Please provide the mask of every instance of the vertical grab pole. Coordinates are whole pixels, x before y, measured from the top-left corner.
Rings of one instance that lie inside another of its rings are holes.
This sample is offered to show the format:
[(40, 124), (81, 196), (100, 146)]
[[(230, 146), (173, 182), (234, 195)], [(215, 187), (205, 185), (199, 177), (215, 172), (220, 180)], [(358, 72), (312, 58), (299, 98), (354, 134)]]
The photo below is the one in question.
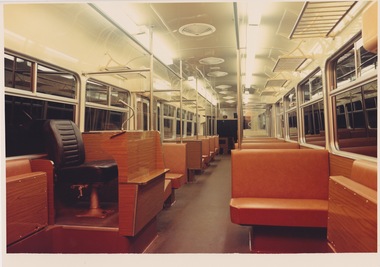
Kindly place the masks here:
[(241, 133), (243, 132), (242, 125), (243, 114), (242, 107), (242, 102), (241, 73), (241, 68), (240, 49), (237, 49), (237, 108), (238, 130), (237, 134), (238, 138), (238, 149), (242, 148), (241, 147), (242, 139), (243, 134)]
[(199, 119), (198, 112), (199, 112), (198, 109), (198, 78), (196, 78), (196, 87), (195, 85), (196, 89), (195, 88), (196, 92), (196, 140), (198, 140), (199, 124), (199, 122), (198, 117)]
[(150, 32), (150, 113), (149, 118), (150, 116), (149, 130), (154, 130), (154, 109), (153, 104), (154, 106), (153, 91), (153, 67), (154, 63), (153, 46), (153, 31), (151, 27)]
[(183, 141), (183, 108), (182, 94), (183, 92), (183, 81), (182, 76), (183, 78), (182, 67), (182, 60), (180, 60), (180, 143), (184, 142)]

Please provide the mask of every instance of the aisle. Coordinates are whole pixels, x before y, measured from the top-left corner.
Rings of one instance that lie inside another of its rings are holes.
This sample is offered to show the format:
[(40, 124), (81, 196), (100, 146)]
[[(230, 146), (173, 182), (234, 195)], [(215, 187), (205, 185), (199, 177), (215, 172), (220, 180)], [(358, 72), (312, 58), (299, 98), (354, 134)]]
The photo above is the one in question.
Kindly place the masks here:
[(200, 175), (196, 175), (196, 182), (185, 185), (176, 191), (176, 201), (173, 206), (160, 212), (157, 219), (158, 223), (158, 236), (146, 251), (145, 253), (249, 253), (248, 235), (249, 231), (249, 227), (245, 227), (233, 224), (230, 221), (229, 208), (231, 181), (230, 177), (231, 173), (230, 169), (231, 163), (230, 155), (219, 155), (213, 163)]

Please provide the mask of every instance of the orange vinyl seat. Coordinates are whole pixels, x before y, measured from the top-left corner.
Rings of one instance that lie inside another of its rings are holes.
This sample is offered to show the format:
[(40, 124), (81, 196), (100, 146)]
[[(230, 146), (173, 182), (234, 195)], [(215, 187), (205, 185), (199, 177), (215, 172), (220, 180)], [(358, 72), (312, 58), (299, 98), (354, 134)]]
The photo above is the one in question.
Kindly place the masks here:
[(232, 151), (232, 164), (232, 197), (230, 203), (231, 222), (242, 225), (300, 226), (307, 227), (327, 227), (328, 200), (329, 158), (327, 150), (297, 149), (242, 149)]

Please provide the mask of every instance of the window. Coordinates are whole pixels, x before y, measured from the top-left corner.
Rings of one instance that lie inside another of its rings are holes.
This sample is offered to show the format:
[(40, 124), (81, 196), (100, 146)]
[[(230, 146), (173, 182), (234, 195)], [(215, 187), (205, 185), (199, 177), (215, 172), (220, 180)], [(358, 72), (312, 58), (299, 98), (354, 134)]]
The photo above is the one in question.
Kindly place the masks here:
[(37, 71), (37, 92), (46, 94), (51, 95), (59, 96), (67, 98), (76, 99), (76, 80), (75, 76), (67, 72), (62, 71), (48, 67), (38, 64)]
[(4, 55), (5, 79), (5, 87), (14, 88), (23, 90), (28, 91), (33, 91), (32, 85), (33, 69), (34, 63), (30, 61), (13, 55), (6, 54)]
[(164, 111), (164, 139), (172, 139), (174, 134), (174, 118), (175, 108), (176, 107), (165, 104), (163, 105)]
[(193, 127), (193, 123), (194, 113), (190, 112), (187, 112), (186, 121), (186, 134), (187, 136), (191, 136), (193, 135), (192, 131)]
[(185, 127), (185, 125), (186, 111), (184, 110), (183, 109), (181, 113), (181, 109), (177, 108), (176, 117), (177, 117), (176, 122), (176, 136), (179, 137), (180, 137), (181, 131), (181, 114), (182, 116), (182, 134), (183, 136), (186, 130)]
[[(55, 67), (51, 67), (18, 55), (4, 53), (5, 107), (6, 157), (17, 156), (32, 154), (45, 153), (42, 126), (46, 119), (68, 119), (74, 121), (78, 104), (76, 99), (77, 89), (77, 78), (74, 73)], [(32, 77), (36, 77), (34, 83)]]
[(372, 81), (361, 86), (350, 88), (350, 90), (336, 94), (333, 98), (336, 104), (336, 112), (335, 123), (337, 130), (337, 141), (339, 149), (342, 150), (352, 152), (357, 152), (361, 154), (369, 155), (369, 150), (375, 150), (370, 146), (376, 146), (377, 142), (376, 136), (377, 130), (377, 81)]
[(86, 84), (86, 97), (85, 120), (85, 131), (117, 130), (129, 128), (128, 124), (133, 112), (130, 107), (124, 105), (120, 100), (127, 104), (130, 102), (130, 94), (127, 90), (109, 85), (92, 79), (89, 79)]
[(284, 138), (285, 134), (284, 133), (284, 115), (283, 102), (281, 101), (276, 103), (276, 126), (277, 138)]
[(308, 78), (302, 82), (300, 86), (300, 90), (302, 98), (302, 103), (307, 103), (305, 102), (311, 101), (319, 97), (322, 97), (323, 92), (322, 81), (322, 74), (321, 70), (319, 70), (314, 73)]
[(303, 124), (302, 134), (304, 137), (306, 143), (324, 147), (326, 143), (325, 138), (325, 126), (324, 113), (323, 94), (322, 73), (320, 69), (316, 69), (300, 83), (298, 91), (302, 97), (301, 96), (302, 101), (301, 106), (300, 104), (301, 109)]
[(338, 88), (343, 85), (350, 82), (355, 81), (359, 77), (363, 76), (377, 69), (377, 54), (372, 53), (367, 51), (363, 48), (362, 39), (357, 38), (352, 44), (347, 46), (346, 50), (340, 53), (334, 61), (333, 66), (334, 71), (336, 79), (333, 84), (334, 88)]
[(332, 84), (333, 89), (330, 93), (335, 113), (334, 122), (334, 127), (336, 128), (335, 139), (337, 145), (336, 149), (362, 155), (377, 157), (377, 55), (365, 50), (362, 45), (362, 41), (359, 34), (345, 46), (345, 48), (337, 52), (328, 63), (327, 71), (334, 72), (333, 78), (328, 82)]
[(290, 92), (286, 94), (284, 98), (285, 106), (285, 111), (287, 119), (287, 139), (298, 141), (297, 119), (297, 101), (295, 88), (293, 88), (293, 89), (289, 91)]

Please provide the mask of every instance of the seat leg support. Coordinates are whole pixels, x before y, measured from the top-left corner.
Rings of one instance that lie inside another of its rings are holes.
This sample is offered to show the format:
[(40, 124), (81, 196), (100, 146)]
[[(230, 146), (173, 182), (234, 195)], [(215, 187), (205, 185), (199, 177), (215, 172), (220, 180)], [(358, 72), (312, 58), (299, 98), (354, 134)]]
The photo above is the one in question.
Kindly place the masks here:
[(101, 218), (105, 218), (115, 212), (112, 210), (104, 210), (100, 208), (99, 203), (98, 192), (97, 190), (99, 186), (99, 184), (94, 184), (89, 188), (91, 189), (90, 202), (90, 209), (86, 212), (85, 213), (76, 215), (78, 217), (88, 217)]

